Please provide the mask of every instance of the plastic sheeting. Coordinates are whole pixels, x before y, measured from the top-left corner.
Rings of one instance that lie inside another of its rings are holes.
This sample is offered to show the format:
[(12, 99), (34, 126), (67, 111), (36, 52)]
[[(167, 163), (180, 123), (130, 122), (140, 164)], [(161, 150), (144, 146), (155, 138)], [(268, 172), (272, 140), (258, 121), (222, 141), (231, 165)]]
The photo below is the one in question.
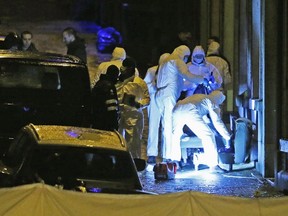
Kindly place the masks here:
[(60, 190), (54, 187), (41, 184), (28, 185), (11, 188), (4, 188), (0, 189), (0, 215), (10, 216), (25, 215), (33, 216), (35, 215), (40, 216), (44, 215), (63, 216), (87, 216), (91, 215), (104, 216), (111, 216), (115, 215), (120, 216), (134, 215), (141, 216), (162, 216), (166, 215), (177, 216), (195, 215), (204, 216), (221, 216), (229, 215), (238, 216), (243, 216), (258, 215), (256, 216), (286, 215), (288, 211), (288, 197), (268, 198), (244, 198), (223, 196), (219, 196), (197, 192), (191, 192), (191, 191), (158, 195), (122, 195), (100, 194), (89, 194), (71, 191)]

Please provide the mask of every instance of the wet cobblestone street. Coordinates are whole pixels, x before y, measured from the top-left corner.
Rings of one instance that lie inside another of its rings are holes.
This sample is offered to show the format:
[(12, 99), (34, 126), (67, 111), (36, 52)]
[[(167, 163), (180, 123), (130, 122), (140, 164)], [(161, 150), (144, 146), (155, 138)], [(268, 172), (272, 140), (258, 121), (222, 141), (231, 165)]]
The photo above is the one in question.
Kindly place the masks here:
[[(175, 179), (169, 180), (155, 180), (153, 169), (153, 165), (148, 165), (145, 171), (139, 172), (139, 176), (143, 185), (144, 190), (160, 194), (173, 193), (188, 191), (193, 191), (226, 196), (230, 196), (250, 198), (265, 197), (280, 197), (285, 196), (282, 192), (273, 187), (273, 179), (266, 179), (261, 176), (254, 167), (253, 164), (242, 165), (241, 167), (247, 167), (247, 169), (240, 169), (235, 165), (233, 171), (222, 174), (211, 174), (208, 169), (204, 165), (200, 167), (198, 171), (195, 171), (193, 165), (184, 166), (182, 170), (177, 170), (175, 177)], [(145, 125), (142, 140), (142, 158), (146, 159), (146, 151), (148, 131), (147, 123), (148, 119), (146, 110), (144, 110), (144, 119)], [(157, 157), (157, 162), (161, 162), (161, 158)], [(227, 167), (223, 167), (227, 170)]]
[(208, 172), (208, 169), (204, 169), (196, 171), (191, 167), (184, 167), (182, 171), (178, 169), (174, 179), (170, 180), (155, 180), (154, 176), (153, 167), (152, 165), (148, 165), (147, 169), (139, 174), (142, 183), (145, 190), (161, 194), (188, 191), (194, 191), (212, 194), (250, 198), (265, 197), (280, 197), (285, 195), (273, 187), (267, 179), (262, 178), (254, 168), (240, 171), (234, 171), (221, 174), (212, 174)]

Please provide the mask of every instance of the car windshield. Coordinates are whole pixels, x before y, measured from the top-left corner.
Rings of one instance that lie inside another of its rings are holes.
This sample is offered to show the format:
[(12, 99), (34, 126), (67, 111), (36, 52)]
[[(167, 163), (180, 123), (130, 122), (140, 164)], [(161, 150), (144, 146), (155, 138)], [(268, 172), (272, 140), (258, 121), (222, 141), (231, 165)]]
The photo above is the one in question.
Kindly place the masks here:
[(41, 146), (41, 147), (35, 149), (32, 155), (31, 167), (45, 183), (52, 184), (57, 184), (57, 180), (61, 179), (65, 182), (65, 179), (84, 179), (110, 181), (122, 181), (124, 182), (134, 178), (135, 173), (132, 160), (128, 152), (113, 150), (89, 148), (62, 147), (54, 148)]
[(38, 88), (60, 89), (60, 84), (59, 71), (58, 73), (59, 68), (55, 67), (39, 65), (35, 65), (16, 63), (12, 64), (4, 63), (0, 63), (0, 87), (16, 87), (29, 88), (33, 88), (37, 89)]

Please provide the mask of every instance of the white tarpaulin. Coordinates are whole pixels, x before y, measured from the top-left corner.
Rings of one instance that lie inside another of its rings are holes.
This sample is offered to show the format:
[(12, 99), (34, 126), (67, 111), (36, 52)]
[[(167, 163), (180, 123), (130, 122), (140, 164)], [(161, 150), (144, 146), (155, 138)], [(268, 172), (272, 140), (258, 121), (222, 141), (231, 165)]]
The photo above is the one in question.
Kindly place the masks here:
[(228, 215), (238, 216), (262, 215), (260, 216), (283, 215), (287, 215), (288, 209), (288, 197), (270, 198), (244, 198), (223, 196), (219, 196), (197, 192), (185, 192), (157, 195), (121, 195), (99, 194), (83, 193), (70, 191), (60, 190), (54, 187), (41, 184), (34, 184), (17, 187), (0, 189), (0, 215), (11, 216), (29, 216), (58, 216), (87, 216), (91, 215), (104, 216), (111, 216), (115, 215), (120, 216), (129, 216), (133, 215), (140, 216), (162, 216), (166, 215), (177, 216), (197, 216), (223, 216)]

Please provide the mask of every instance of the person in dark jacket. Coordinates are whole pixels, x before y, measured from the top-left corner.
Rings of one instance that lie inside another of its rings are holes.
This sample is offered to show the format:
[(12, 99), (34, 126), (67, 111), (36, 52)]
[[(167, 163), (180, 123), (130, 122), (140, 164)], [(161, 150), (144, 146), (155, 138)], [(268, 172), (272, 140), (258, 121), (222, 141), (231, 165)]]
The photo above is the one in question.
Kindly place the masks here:
[(33, 34), (31, 32), (27, 31), (23, 31), (21, 34), (21, 41), (19, 45), (18, 50), (28, 51), (32, 52), (36, 52), (38, 51), (37, 48), (36, 48), (34, 43), (32, 42), (33, 38)]
[(9, 32), (6, 36), (4, 40), (1, 44), (0, 49), (10, 50), (15, 51), (13, 50), (18, 50), (19, 42), (20, 44), (20, 39), (17, 33), (13, 32)]
[(75, 29), (71, 27), (68, 27), (64, 29), (62, 33), (63, 38), (63, 42), (66, 44), (67, 48), (67, 54), (76, 56), (82, 60), (86, 63), (87, 63), (87, 58), (86, 47), (84, 39), (80, 38), (77, 34), (76, 30)]
[(119, 70), (117, 66), (111, 64), (107, 69), (106, 74), (101, 74), (99, 81), (95, 85), (92, 90), (92, 97), (93, 103), (92, 101), (93, 112), (92, 127), (98, 129), (113, 131), (114, 130), (118, 130), (119, 125), (118, 122), (120, 117), (119, 110), (119, 106), (116, 88), (115, 89), (115, 85), (118, 79)]

